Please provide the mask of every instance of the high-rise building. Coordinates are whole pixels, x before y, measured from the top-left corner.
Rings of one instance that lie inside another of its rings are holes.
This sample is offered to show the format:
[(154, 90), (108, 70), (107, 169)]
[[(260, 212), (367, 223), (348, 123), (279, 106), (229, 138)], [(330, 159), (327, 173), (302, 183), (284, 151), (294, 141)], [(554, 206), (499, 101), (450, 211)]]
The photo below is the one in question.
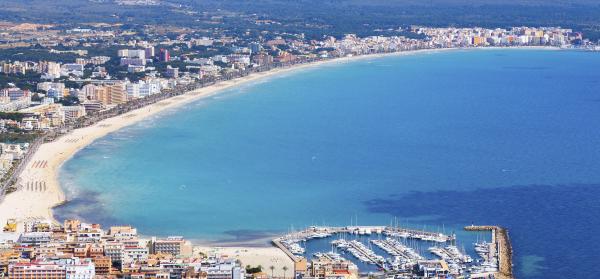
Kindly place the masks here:
[(177, 78), (179, 75), (179, 69), (176, 67), (174, 68), (169, 65), (169, 67), (168, 65), (165, 72), (165, 76), (171, 78)]
[(166, 49), (160, 49), (159, 58), (160, 61), (165, 62), (169, 62), (170, 60), (170, 54), (168, 50)]
[(53, 62), (41, 62), (40, 65), (41, 72), (45, 74), (45, 77), (51, 79), (60, 78), (61, 74), (61, 68), (59, 63)]
[(192, 248), (191, 243), (187, 242), (181, 237), (169, 237), (165, 239), (160, 239), (154, 238), (148, 243), (150, 251), (150, 253), (155, 254), (169, 254), (175, 256), (179, 256), (181, 255), (186, 256), (190, 256), (192, 253)]
[(124, 84), (122, 83), (118, 83), (116, 84), (107, 86), (109, 98), (109, 104), (121, 104), (126, 102), (127, 100), (127, 92)]
[(140, 85), (137, 83), (127, 83), (126, 86), (127, 96), (129, 99), (133, 99), (141, 97), (140, 96)]
[(151, 58), (155, 56), (156, 55), (155, 52), (155, 48), (152, 46), (145, 48), (145, 54), (146, 58)]

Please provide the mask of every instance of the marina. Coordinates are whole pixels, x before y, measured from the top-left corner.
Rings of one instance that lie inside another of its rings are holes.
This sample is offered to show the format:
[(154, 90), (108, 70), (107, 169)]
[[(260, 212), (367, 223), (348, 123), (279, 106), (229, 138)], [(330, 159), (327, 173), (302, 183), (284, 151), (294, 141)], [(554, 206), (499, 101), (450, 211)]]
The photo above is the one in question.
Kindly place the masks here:
[[(506, 230), (500, 227), (476, 226), (465, 227), (465, 231), (470, 232), (491, 231), (491, 241), (482, 240), (473, 243), (469, 250), (457, 245), (457, 238), (455, 234), (449, 235), (438, 233), (397, 227), (375, 226), (321, 227), (312, 226), (304, 230), (292, 232), (283, 236), (273, 239), (273, 244), (289, 256), (295, 262), (295, 272), (301, 274), (310, 267), (313, 261), (321, 261), (348, 262), (357, 265), (363, 274), (378, 275), (392, 275), (396, 278), (412, 278), (412, 276), (423, 276), (423, 278), (435, 278), (448, 275), (466, 278), (512, 278), (512, 260)], [(326, 251), (324, 247), (330, 247), (331, 251)]]

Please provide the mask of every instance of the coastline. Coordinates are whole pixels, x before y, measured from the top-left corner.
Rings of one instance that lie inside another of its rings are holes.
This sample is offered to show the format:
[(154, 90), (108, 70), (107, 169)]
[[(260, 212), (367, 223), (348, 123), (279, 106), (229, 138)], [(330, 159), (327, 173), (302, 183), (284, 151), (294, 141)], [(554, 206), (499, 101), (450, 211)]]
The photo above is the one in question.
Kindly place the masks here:
[[(20, 175), (19, 180), (22, 185), (32, 185), (28, 187), (21, 187), (18, 191), (8, 194), (0, 199), (0, 222), (3, 226), (9, 218), (15, 218), (20, 223), (18, 231), (22, 231), (22, 221), (30, 219), (38, 219), (56, 222), (52, 213), (53, 208), (68, 201), (58, 180), (58, 173), (63, 163), (70, 159), (79, 151), (98, 139), (118, 130), (136, 123), (158, 113), (218, 94), (224, 90), (256, 81), (299, 70), (331, 64), (339, 64), (361, 60), (374, 59), (384, 57), (434, 53), (461, 50), (496, 49), (544, 49), (557, 50), (561, 48), (543, 47), (500, 47), (427, 49), (337, 58), (283, 68), (279, 68), (265, 72), (252, 74), (248, 76), (232, 80), (220, 82), (216, 84), (185, 93), (121, 115), (101, 121), (91, 126), (74, 130), (52, 142), (42, 144)], [(242, 247), (244, 243), (236, 243)]]

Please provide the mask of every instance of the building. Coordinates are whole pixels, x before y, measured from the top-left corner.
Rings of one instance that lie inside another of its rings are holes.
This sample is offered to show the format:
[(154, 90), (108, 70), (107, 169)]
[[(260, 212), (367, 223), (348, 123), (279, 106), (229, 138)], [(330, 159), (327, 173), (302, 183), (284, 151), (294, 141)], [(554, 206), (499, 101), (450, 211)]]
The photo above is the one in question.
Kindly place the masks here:
[(123, 247), (122, 254), (122, 263), (127, 263), (142, 262), (147, 261), (149, 253), (149, 251), (147, 247), (141, 247), (137, 245), (133, 245), (131, 246), (127, 245)]
[(159, 56), (159, 61), (164, 62), (169, 62), (170, 60), (170, 54), (168, 50), (166, 49), (160, 49)]
[(127, 93), (125, 83), (115, 83), (115, 84), (103, 86), (97, 86), (94, 90), (94, 98), (91, 100), (96, 100), (101, 102), (104, 106), (111, 105), (116, 105), (124, 103), (127, 101)]
[(261, 66), (269, 65), (273, 63), (273, 56), (269, 55), (265, 53), (261, 53), (254, 55), (252, 58), (252, 62)]
[(111, 258), (107, 256), (101, 256), (97, 257), (91, 258), (95, 268), (95, 274), (98, 276), (105, 276), (110, 274), (112, 270), (112, 265)]
[(155, 48), (152, 46), (145, 48), (145, 55), (147, 59), (149, 59), (155, 56), (156, 55), (155, 52)]
[(118, 51), (118, 56), (124, 58), (137, 58), (145, 60), (146, 58), (146, 50), (135, 50), (123, 49)]
[(108, 86), (108, 90), (110, 97), (110, 101), (109, 103), (113, 105), (123, 104), (123, 103), (127, 102), (127, 92), (125, 89), (125, 84), (123, 83), (115, 83), (117, 84), (110, 85)]
[(35, 278), (54, 279), (65, 279), (67, 275), (66, 274), (66, 268), (58, 264), (47, 262), (32, 262), (30, 263), (19, 263), (9, 264), (8, 270), (9, 278), (14, 279), (31, 279)]
[(79, 105), (75, 106), (63, 106), (62, 109), (64, 113), (66, 121), (67, 120), (72, 120), (85, 116), (86, 114), (85, 106)]
[(443, 260), (423, 260), (418, 262), (417, 267), (420, 274), (426, 278), (436, 278), (448, 275), (449, 271), (448, 264)]
[(197, 271), (198, 272), (206, 274), (206, 279), (241, 279), (245, 278), (245, 270), (240, 267), (235, 261), (234, 259), (213, 257), (210, 257), (204, 261)]
[(323, 258), (319, 258), (319, 259), (311, 261), (310, 269), (307, 277), (315, 278), (319, 278), (326, 279), (324, 278), (353, 279), (358, 279), (358, 268), (355, 264), (350, 261), (344, 260), (334, 260)]
[(89, 100), (82, 103), (83, 107), (84, 106), (86, 113), (89, 112), (93, 112), (101, 110), (103, 106), (101, 102)]
[(69, 73), (71, 73), (79, 75), (83, 75), (84, 65), (76, 63), (66, 63), (68, 64), (63, 64), (61, 68), (62, 68), (64, 72)]
[(29, 98), (30, 97), (30, 91), (28, 90), (24, 90), (14, 87), (10, 88), (0, 90), (0, 98), (4, 97), (8, 97), (8, 101), (14, 101), (19, 100), (25, 97)]
[(168, 65), (165, 72), (165, 76), (169, 78), (177, 78), (179, 75), (179, 69), (177, 67), (173, 68), (169, 65)]
[(150, 254), (168, 254), (174, 256), (192, 256), (192, 244), (180, 237), (169, 237), (165, 239), (160, 239), (154, 238), (148, 243)]
[(140, 97), (144, 97), (160, 93), (161, 87), (159, 82), (154, 80), (150, 80), (143, 83), (140, 83), (139, 90)]
[(108, 235), (112, 236), (114, 238), (125, 238), (129, 239), (137, 237), (137, 229), (130, 226), (111, 226), (109, 230)]
[(53, 62), (40, 62), (39, 65), (39, 69), (42, 74), (44, 74), (42, 78), (49, 79), (53, 79), (60, 78), (61, 74), (61, 68), (59, 63)]
[(136, 66), (145, 66), (146, 64), (146, 60), (141, 58), (131, 58), (123, 57), (122, 59), (121, 57), (120, 64), (122, 66), (127, 66), (131, 65)]
[(17, 100), (11, 101), (10, 101), (8, 97), (4, 98), (0, 98), (0, 112), (12, 112), (29, 107), (31, 104), (31, 98), (29, 97), (23, 97)]
[(139, 65), (135, 65), (129, 64), (127, 69), (129, 73), (140, 73), (145, 71), (146, 69), (146, 67), (142, 65), (138, 66)]
[(95, 270), (94, 263), (89, 259), (70, 258), (72, 259), (63, 259), (58, 261), (59, 264), (65, 268), (66, 279), (91, 279), (95, 278)]
[(92, 261), (87, 259), (71, 258), (65, 258), (67, 259), (62, 259), (27, 262), (21, 262), (10, 264), (8, 270), (9, 278), (22, 279), (44, 278), (45, 279), (93, 279), (95, 276), (95, 269)]
[(37, 90), (46, 91), (46, 92), (50, 90), (50, 89), (54, 89), (58, 91), (59, 92), (63, 92), (65, 88), (65, 84), (64, 83), (56, 82), (41, 82), (37, 84)]
[[(66, 220), (62, 226), (38, 221), (27, 221), (27, 230), (33, 231), (41, 229), (48, 232), (32, 232), (22, 233), (20, 238), (6, 243), (0, 242), (0, 276), (8, 274), (10, 278), (36, 279), (49, 278), (78, 279), (105, 278), (193, 278), (216, 279), (245, 279), (245, 271), (240, 262), (227, 256), (191, 257), (191, 245), (178, 236), (161, 239), (152, 238), (149, 242), (138, 240), (136, 229), (129, 226), (115, 226), (104, 232), (98, 224), (81, 223), (77, 220)], [(156, 254), (150, 253), (150, 247)], [(145, 247), (150, 241), (152, 244)]]
[(138, 83), (127, 83), (126, 86), (127, 95), (128, 99), (135, 99), (140, 97), (140, 84)]
[(77, 58), (76, 60), (76, 64), (85, 65), (91, 64), (94, 65), (100, 65), (104, 64), (110, 60), (110, 57), (106, 56), (96, 56), (88, 59), (84, 58)]

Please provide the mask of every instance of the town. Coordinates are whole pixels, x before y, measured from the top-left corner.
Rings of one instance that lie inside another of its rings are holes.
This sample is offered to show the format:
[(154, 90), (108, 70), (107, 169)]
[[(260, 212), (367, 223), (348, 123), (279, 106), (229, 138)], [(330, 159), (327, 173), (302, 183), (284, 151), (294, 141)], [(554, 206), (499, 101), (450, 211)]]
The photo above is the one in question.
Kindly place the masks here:
[[(274, 276), (275, 266), (266, 267), (245, 265), (236, 255), (214, 252), (207, 253), (199, 250), (181, 236), (174, 236), (163, 238), (140, 236), (136, 228), (129, 226), (112, 226), (105, 231), (99, 224), (90, 224), (71, 219), (59, 224), (52, 222), (31, 219), (24, 222), (8, 221), (4, 226), (0, 241), (0, 277), (17, 278), (203, 278), (211, 279), (286, 278), (287, 266), (282, 266), (283, 276)], [(398, 227), (370, 226), (349, 226), (345, 227), (312, 227), (274, 239), (273, 244), (284, 252), (293, 262), (293, 269), (288, 271), (290, 278), (332, 278), (355, 279), (364, 276), (354, 262), (345, 257), (351, 257), (363, 263), (380, 266), (383, 272), (370, 273), (370, 276), (400, 278), (446, 278), (450, 276), (459, 276), (463, 278), (512, 278), (511, 250), (506, 231), (501, 227), (469, 226), (464, 230), (475, 231), (492, 231), (492, 241), (475, 243), (475, 250), (482, 259), (476, 261), (452, 244), (456, 236)], [(310, 255), (300, 245), (312, 239), (330, 239), (340, 253), (323, 251)], [(417, 239), (433, 246), (427, 250), (438, 259), (426, 258), (405, 244), (407, 239)], [(371, 243), (392, 257), (385, 259), (365, 245), (364, 241)], [(372, 233), (377, 238), (369, 238)], [(380, 235), (387, 235), (381, 240)]]
[[(181, 237), (141, 239), (136, 229), (129, 226), (114, 226), (105, 231), (97, 224), (88, 224), (75, 220), (67, 220), (61, 225), (52, 224), (36, 221), (30, 221), (23, 224), (22, 232), (16, 241), (4, 239), (0, 241), (0, 277), (7, 275), (11, 278), (105, 278), (118, 276), (124, 278), (220, 278), (245, 279), (246, 271), (235, 258), (231, 258), (226, 255), (205, 255), (194, 252), (190, 243)], [(7, 223), (3, 230), (10, 232), (17, 229), (15, 223)]]

